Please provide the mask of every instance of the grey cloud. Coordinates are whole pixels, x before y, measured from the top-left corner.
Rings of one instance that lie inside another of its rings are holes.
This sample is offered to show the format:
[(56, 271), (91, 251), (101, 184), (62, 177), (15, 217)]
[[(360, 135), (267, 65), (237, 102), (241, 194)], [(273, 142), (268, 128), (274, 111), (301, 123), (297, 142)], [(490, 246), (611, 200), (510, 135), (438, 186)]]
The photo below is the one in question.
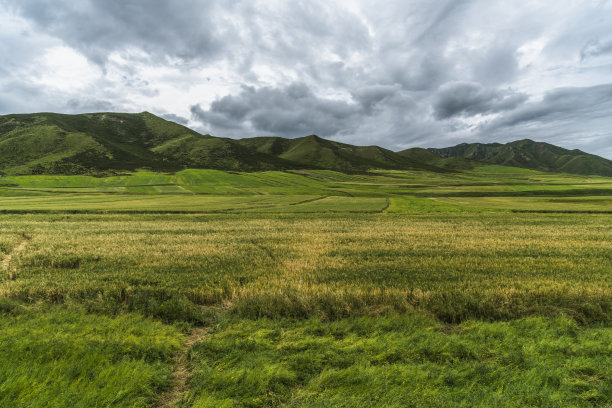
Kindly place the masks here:
[[(29, 83), (17, 80), (13, 80), (6, 83), (0, 82), (0, 114), (21, 113), (44, 110), (50, 110), (47, 104), (48, 96), (41, 88)], [(54, 110), (59, 110), (60, 107), (56, 105)]]
[(581, 57), (581, 61), (591, 57), (596, 57), (608, 54), (612, 54), (612, 37), (604, 40), (590, 41), (585, 44), (580, 53)]
[(100, 112), (101, 111), (106, 112), (118, 110), (116, 106), (111, 102), (106, 100), (101, 100), (92, 98), (82, 99), (76, 99), (74, 98), (69, 100), (66, 104), (66, 111), (70, 113)]
[(612, 144), (610, 136), (612, 132), (612, 122), (609, 117), (612, 110), (612, 83), (590, 87), (559, 88), (548, 92), (541, 101), (527, 103), (514, 111), (503, 114), (498, 118), (482, 126), (476, 136), (486, 139), (500, 141), (506, 141), (527, 138), (548, 142), (569, 148), (576, 148), (612, 159)]
[(480, 84), (468, 82), (452, 82), (443, 85), (435, 96), (433, 102), (434, 115), (438, 119), (444, 119), (456, 116), (471, 116), (479, 114), (488, 114), (513, 109), (525, 101), (527, 97), (527, 95), (507, 90), (495, 90), (486, 88)]
[(516, 52), (517, 46), (510, 44), (504, 44), (500, 45), (494, 45), (484, 49), (480, 55), (476, 55), (472, 67), (473, 76), (474, 80), (487, 85), (496, 85), (502, 83), (507, 83), (512, 81), (517, 77), (519, 69)]
[(610, 38), (610, 28), (612, 25), (612, 9), (608, 1), (598, 1), (590, 4), (578, 2), (570, 5), (566, 4), (559, 8), (551, 10), (553, 17), (556, 13), (565, 12), (564, 23), (550, 40), (543, 51), (543, 56), (547, 58), (562, 59), (566, 61), (570, 58), (576, 58), (576, 54), (583, 52), (590, 45), (605, 41)]
[(165, 114), (160, 114), (159, 116), (167, 120), (184, 125), (186, 125), (189, 123), (189, 119), (186, 118), (175, 114), (169, 113), (163, 113)]
[(435, 89), (449, 78), (454, 66), (453, 62), (440, 55), (430, 52), (418, 56), (412, 55), (407, 55), (404, 62), (400, 60), (390, 64), (391, 69), (390, 74), (394, 81), (401, 83), (404, 89), (412, 91), (429, 91)]
[(5, 0), (12, 8), (34, 23), (43, 31), (59, 38), (97, 63), (104, 64), (109, 53), (115, 51), (129, 53), (133, 50), (143, 50), (146, 54), (142, 57), (163, 60), (168, 57), (190, 60), (195, 58), (204, 59), (209, 58), (221, 49), (215, 38), (216, 24), (209, 19), (210, 10), (215, 8), (215, 1), (204, 3), (194, 0), (182, 0), (180, 5), (164, 0), (84, 0), (75, 2), (70, 0)]
[(541, 101), (527, 104), (515, 111), (501, 117), (489, 124), (488, 129), (504, 127), (509, 127), (532, 122), (557, 121), (584, 123), (586, 119), (604, 117), (609, 119), (612, 111), (612, 83), (590, 87), (559, 88), (548, 92)]
[(200, 105), (195, 105), (190, 108), (194, 118), (210, 126), (213, 131), (231, 131), (239, 129), (249, 129), (260, 132), (289, 136), (296, 136), (314, 133), (324, 136), (329, 136), (352, 127), (351, 121), (361, 110), (360, 106), (343, 101), (321, 98), (317, 96), (304, 83), (295, 83), (283, 88), (262, 87), (258, 88), (244, 86), (238, 96), (228, 95), (213, 102), (208, 110), (203, 109)]
[(355, 90), (350, 101), (338, 100), (317, 96), (309, 87), (302, 83), (296, 83), (289, 86), (279, 88), (265, 87), (259, 88), (244, 86), (238, 94), (225, 96), (212, 103), (208, 110), (197, 104), (191, 107), (193, 119), (203, 124), (197, 128), (210, 133), (233, 137), (241, 137), (267, 134), (289, 137), (302, 136), (313, 133), (336, 140), (360, 144), (378, 144), (393, 148), (400, 148), (407, 143), (415, 142), (423, 137), (440, 134), (440, 127), (433, 123), (423, 121), (428, 111), (418, 104), (408, 91), (402, 90), (400, 85), (373, 85)]
[(449, 19), (455, 19), (460, 18), (460, 13), (461, 9), (466, 7), (472, 2), (469, 0), (447, 0), (443, 6), (435, 9), (435, 15), (425, 28), (415, 40), (419, 42), (426, 40), (437, 42), (444, 36), (443, 32), (448, 32), (450, 27), (454, 24), (448, 22)]
[(382, 85), (374, 85), (363, 87), (354, 91), (352, 94), (353, 98), (361, 104), (365, 110), (369, 112), (382, 102), (392, 97), (398, 93), (400, 89), (400, 85)]

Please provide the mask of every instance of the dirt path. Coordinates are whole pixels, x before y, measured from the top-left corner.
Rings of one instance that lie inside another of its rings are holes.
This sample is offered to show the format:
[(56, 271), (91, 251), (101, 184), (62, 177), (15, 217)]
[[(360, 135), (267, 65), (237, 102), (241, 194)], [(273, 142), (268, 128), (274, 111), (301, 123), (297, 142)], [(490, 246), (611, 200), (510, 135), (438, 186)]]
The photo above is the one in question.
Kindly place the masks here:
[(177, 354), (174, 359), (175, 365), (175, 369), (173, 373), (173, 380), (172, 387), (162, 395), (161, 399), (160, 408), (170, 408), (175, 407), (188, 392), (187, 380), (189, 376), (189, 371), (186, 363), (187, 352), (191, 346), (203, 340), (207, 333), (207, 328), (194, 328), (186, 338), (184, 346)]
[(17, 255), (23, 251), (26, 247), (30, 239), (23, 239), (17, 246), (13, 248), (13, 251), (5, 256), (2, 260), (0, 264), (0, 269), (1, 269), (7, 272), (9, 279), (14, 280), (16, 276), (16, 271), (11, 269), (11, 261), (15, 255)]

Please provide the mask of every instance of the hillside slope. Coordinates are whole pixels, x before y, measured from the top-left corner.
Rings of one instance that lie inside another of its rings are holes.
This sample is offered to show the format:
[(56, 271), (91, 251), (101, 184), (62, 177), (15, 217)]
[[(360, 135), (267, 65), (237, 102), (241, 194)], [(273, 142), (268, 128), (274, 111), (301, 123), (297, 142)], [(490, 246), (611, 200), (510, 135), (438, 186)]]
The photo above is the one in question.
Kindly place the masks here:
[(234, 170), (259, 170), (293, 168), (294, 164), (272, 156), (251, 151), (233, 140), (202, 135), (184, 126), (165, 120), (147, 112), (135, 114), (115, 113), (99, 113), (75, 115), (67, 115), (51, 113), (23, 114), (0, 116), (0, 171), (9, 174), (94, 174), (118, 171), (132, 171), (142, 167), (158, 171), (173, 171), (189, 167)]
[(165, 120), (147, 112), (137, 114), (115, 113), (97, 113), (74, 115), (51, 113), (19, 114), (0, 116), (0, 172), (7, 174), (88, 174), (101, 175), (140, 169), (171, 172), (186, 168), (203, 168), (240, 171), (281, 170), (294, 169), (326, 169), (347, 172), (361, 172), (373, 169), (419, 169), (442, 172), (449, 170), (402, 156), (392, 151), (375, 146), (360, 147), (326, 140), (313, 135), (295, 139), (286, 139), (278, 137), (263, 137), (239, 140), (203, 135), (182, 125)]
[(102, 175), (145, 169), (161, 172), (173, 172), (187, 168), (202, 168), (237, 171), (251, 171), (305, 169), (322, 169), (353, 173), (377, 169), (400, 170), (421, 170), (441, 173), (468, 170), (482, 162), (548, 171), (612, 176), (612, 161), (576, 150), (569, 150), (549, 144), (523, 140), (505, 144), (463, 144), (441, 149), (428, 149), (414, 148), (396, 152), (376, 146), (357, 146), (324, 139), (314, 135), (291, 139), (279, 137), (257, 137), (238, 140), (201, 134), (184, 126), (163, 119), (147, 112), (137, 113), (96, 113), (73, 115), (50, 113), (0, 115), (0, 174), (16, 175), (25, 174), (79, 174)]
[(327, 169), (348, 172), (363, 171), (374, 168), (383, 169), (405, 169), (426, 170), (438, 172), (444, 172), (448, 170), (428, 163), (403, 156), (393, 151), (376, 146), (356, 146), (328, 140), (319, 137), (314, 135), (293, 139), (287, 139), (279, 137), (261, 137), (242, 139), (238, 141), (244, 146), (257, 151), (299, 164), (305, 167)]
[(612, 161), (604, 158), (577, 150), (570, 150), (546, 143), (525, 139), (504, 144), (494, 143), (488, 144), (474, 143), (470, 144), (464, 143), (451, 147), (437, 149), (433, 148), (427, 150), (444, 158), (464, 158), (494, 164), (505, 165), (538, 170), (582, 174), (593, 174), (607, 176), (612, 176)]
[(445, 158), (427, 149), (421, 148), (411, 148), (397, 152), (397, 154), (415, 161), (426, 163), (433, 166), (449, 170), (460, 171), (473, 169), (478, 164), (476, 161), (460, 157), (451, 157)]

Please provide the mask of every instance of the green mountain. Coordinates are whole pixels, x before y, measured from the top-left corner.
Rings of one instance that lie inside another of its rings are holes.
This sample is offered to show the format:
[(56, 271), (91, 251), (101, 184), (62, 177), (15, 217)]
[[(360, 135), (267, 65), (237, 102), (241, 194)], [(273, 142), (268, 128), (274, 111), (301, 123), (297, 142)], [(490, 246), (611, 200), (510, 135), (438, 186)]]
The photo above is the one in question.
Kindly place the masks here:
[(444, 158), (428, 149), (420, 148), (410, 148), (396, 153), (411, 160), (429, 164), (436, 167), (454, 171), (469, 170), (474, 168), (478, 163), (473, 160), (460, 157), (454, 157)]
[(464, 158), (487, 163), (511, 166), (546, 171), (562, 172), (578, 174), (593, 174), (607, 176), (612, 176), (612, 161), (604, 158), (577, 150), (570, 150), (546, 143), (526, 139), (505, 144), (495, 143), (488, 144), (474, 143), (470, 144), (464, 143), (451, 147), (438, 149), (432, 148), (427, 150), (444, 158)]
[(437, 172), (449, 172), (470, 169), (481, 162), (522, 167), (540, 170), (612, 176), (612, 161), (576, 150), (568, 150), (549, 144), (523, 140), (505, 144), (463, 144), (442, 149), (428, 149), (414, 148), (396, 152), (376, 146), (358, 146), (327, 140), (314, 135), (293, 139), (278, 137), (259, 137), (237, 140), (206, 135), (146, 112), (136, 114), (116, 113), (98, 113), (71, 115), (51, 113), (0, 115), (0, 174), (82, 174), (105, 175), (139, 169), (170, 172), (188, 168), (202, 168), (241, 171), (304, 169), (327, 169), (350, 173), (367, 171), (371, 169), (422, 170)]
[(137, 114), (103, 113), (68, 115), (51, 113), (19, 114), (0, 116), (0, 171), (9, 174), (104, 174), (120, 171), (129, 171), (141, 168), (147, 168), (159, 171), (174, 171), (189, 167), (231, 170), (258, 170), (292, 168), (296, 165), (272, 156), (251, 151), (234, 140), (203, 135), (181, 125), (165, 120), (147, 112)]
[(292, 139), (287, 139), (279, 137), (257, 137), (238, 140), (242, 145), (258, 152), (263, 153), (298, 164), (303, 167), (329, 169), (344, 172), (359, 172), (374, 168), (381, 169), (402, 169), (425, 170), (444, 172), (448, 170), (408, 157), (403, 156), (395, 152), (376, 146), (356, 146), (323, 139), (315, 135)]
[(243, 171), (299, 169), (305, 168), (337, 170), (347, 172), (362, 172), (373, 168), (388, 169), (422, 169), (444, 172), (448, 170), (414, 160), (376, 146), (361, 147), (325, 140), (313, 135), (296, 139), (287, 139), (276, 137), (266, 137), (238, 140), (202, 135), (184, 126), (165, 120), (147, 112), (135, 114), (115, 113), (98, 113), (75, 115), (68, 115), (52, 113), (18, 114), (0, 116), (0, 171), (7, 174), (107, 174), (144, 168), (159, 171), (174, 171), (186, 168), (204, 168)]

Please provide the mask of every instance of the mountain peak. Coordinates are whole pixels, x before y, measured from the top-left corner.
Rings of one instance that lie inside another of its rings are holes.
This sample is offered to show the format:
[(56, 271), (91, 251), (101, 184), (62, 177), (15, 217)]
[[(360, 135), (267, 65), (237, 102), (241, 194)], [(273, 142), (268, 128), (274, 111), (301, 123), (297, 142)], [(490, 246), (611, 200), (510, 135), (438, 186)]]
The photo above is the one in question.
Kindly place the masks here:
[(0, 171), (9, 174), (109, 174), (146, 168), (157, 171), (174, 171), (186, 168), (208, 168), (239, 171), (277, 170), (310, 168), (334, 170), (348, 172), (363, 172), (373, 168), (404, 169), (419, 168), (434, 171), (446, 171), (417, 162), (385, 149), (347, 145), (324, 139), (314, 134), (295, 139), (287, 139), (280, 137), (263, 137), (239, 140), (202, 135), (186, 127), (145, 111), (140, 113), (119, 113), (105, 112), (71, 115), (44, 113), (0, 116)]
[(463, 143), (455, 146), (439, 149), (428, 149), (446, 158), (466, 158), (487, 163), (505, 165), (547, 171), (563, 172), (579, 174), (595, 174), (607, 176), (612, 176), (612, 161), (598, 156), (586, 153), (576, 149), (572, 150), (565, 149), (548, 143), (534, 141), (530, 139), (524, 139), (502, 144), (497, 143), (485, 144), (475, 143), (469, 144)]
[(371, 169), (424, 170), (436, 172), (460, 171), (474, 166), (474, 161), (553, 171), (612, 176), (612, 161), (576, 150), (569, 150), (545, 143), (525, 139), (506, 144), (462, 143), (456, 146), (442, 149), (410, 149), (400, 152), (395, 152), (376, 146), (357, 146), (325, 139), (313, 134), (299, 138), (261, 137), (237, 140), (201, 134), (191, 129), (145, 111), (140, 113), (124, 113), (104, 112), (73, 115), (50, 113), (21, 114), (0, 116), (0, 171), (6, 174), (110, 174), (146, 168), (157, 171), (175, 171), (186, 168), (207, 168), (238, 171), (280, 170), (312, 168), (351, 172), (364, 172)]

